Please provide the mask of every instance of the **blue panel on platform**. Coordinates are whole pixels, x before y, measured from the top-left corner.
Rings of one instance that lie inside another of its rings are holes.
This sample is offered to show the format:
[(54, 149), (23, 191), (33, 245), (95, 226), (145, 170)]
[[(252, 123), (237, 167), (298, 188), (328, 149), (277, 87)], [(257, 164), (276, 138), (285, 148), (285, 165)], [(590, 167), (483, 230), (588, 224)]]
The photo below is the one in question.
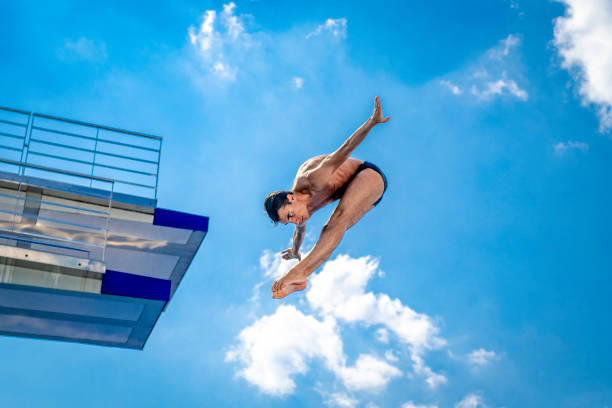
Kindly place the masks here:
[(208, 217), (159, 208), (155, 208), (153, 225), (156, 225), (169, 227), (202, 231), (208, 231), (209, 218)]
[(107, 294), (168, 301), (170, 299), (171, 287), (171, 281), (163, 279), (149, 277), (110, 270), (106, 270), (102, 283), (101, 293)]

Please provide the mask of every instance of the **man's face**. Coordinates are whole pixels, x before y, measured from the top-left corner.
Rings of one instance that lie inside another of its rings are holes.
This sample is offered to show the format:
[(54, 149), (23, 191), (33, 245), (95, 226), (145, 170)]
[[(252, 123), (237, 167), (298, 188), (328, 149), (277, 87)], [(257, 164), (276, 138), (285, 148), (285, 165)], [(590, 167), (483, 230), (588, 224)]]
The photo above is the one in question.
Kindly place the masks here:
[(278, 210), (279, 222), (284, 224), (291, 223), (296, 224), (300, 224), (304, 222), (308, 219), (310, 215), (308, 212), (305, 204), (301, 202), (296, 200), (294, 195), (290, 194), (287, 197), (289, 202), (283, 206)]

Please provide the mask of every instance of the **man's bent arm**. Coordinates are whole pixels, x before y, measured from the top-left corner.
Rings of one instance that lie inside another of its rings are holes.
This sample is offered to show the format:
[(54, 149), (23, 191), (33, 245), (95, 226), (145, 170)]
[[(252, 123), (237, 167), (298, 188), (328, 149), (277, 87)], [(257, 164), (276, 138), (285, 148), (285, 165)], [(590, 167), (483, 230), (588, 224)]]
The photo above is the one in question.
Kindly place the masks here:
[(302, 244), (305, 234), (305, 230), (306, 224), (304, 223), (302, 224), (298, 224), (296, 225), (294, 233), (293, 238), (292, 250), (295, 255), (299, 254), (299, 250)]

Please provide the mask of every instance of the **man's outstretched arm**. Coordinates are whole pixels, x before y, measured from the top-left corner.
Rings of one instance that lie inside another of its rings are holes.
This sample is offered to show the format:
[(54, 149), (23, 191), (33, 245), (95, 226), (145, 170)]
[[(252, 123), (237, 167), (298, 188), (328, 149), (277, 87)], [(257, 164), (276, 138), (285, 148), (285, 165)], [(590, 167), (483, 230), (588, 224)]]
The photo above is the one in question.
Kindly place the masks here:
[(389, 115), (385, 118), (383, 115), (380, 100), (376, 95), (374, 110), (370, 118), (351, 135), (337, 150), (330, 154), (312, 174), (311, 178), (318, 179), (320, 175), (325, 183), (329, 174), (334, 171), (347, 160), (358, 145), (362, 142), (373, 127), (380, 123), (385, 123), (390, 119)]

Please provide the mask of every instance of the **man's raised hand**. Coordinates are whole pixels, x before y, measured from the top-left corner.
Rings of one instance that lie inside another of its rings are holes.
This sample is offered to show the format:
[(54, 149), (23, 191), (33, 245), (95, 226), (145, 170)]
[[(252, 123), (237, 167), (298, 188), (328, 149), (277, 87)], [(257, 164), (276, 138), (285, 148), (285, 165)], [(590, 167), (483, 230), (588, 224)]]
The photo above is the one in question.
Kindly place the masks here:
[(372, 113), (371, 119), (374, 124), (385, 123), (389, 121), (390, 117), (391, 116), (384, 117), (382, 113), (381, 103), (379, 98), (377, 95), (375, 98), (375, 102), (373, 114)]
[(299, 252), (299, 251), (294, 253), (293, 249), (291, 248), (289, 248), (283, 251), (282, 252), (282, 258), (286, 260), (289, 260), (294, 258), (299, 260), (300, 262), (301, 260), (301, 255)]

